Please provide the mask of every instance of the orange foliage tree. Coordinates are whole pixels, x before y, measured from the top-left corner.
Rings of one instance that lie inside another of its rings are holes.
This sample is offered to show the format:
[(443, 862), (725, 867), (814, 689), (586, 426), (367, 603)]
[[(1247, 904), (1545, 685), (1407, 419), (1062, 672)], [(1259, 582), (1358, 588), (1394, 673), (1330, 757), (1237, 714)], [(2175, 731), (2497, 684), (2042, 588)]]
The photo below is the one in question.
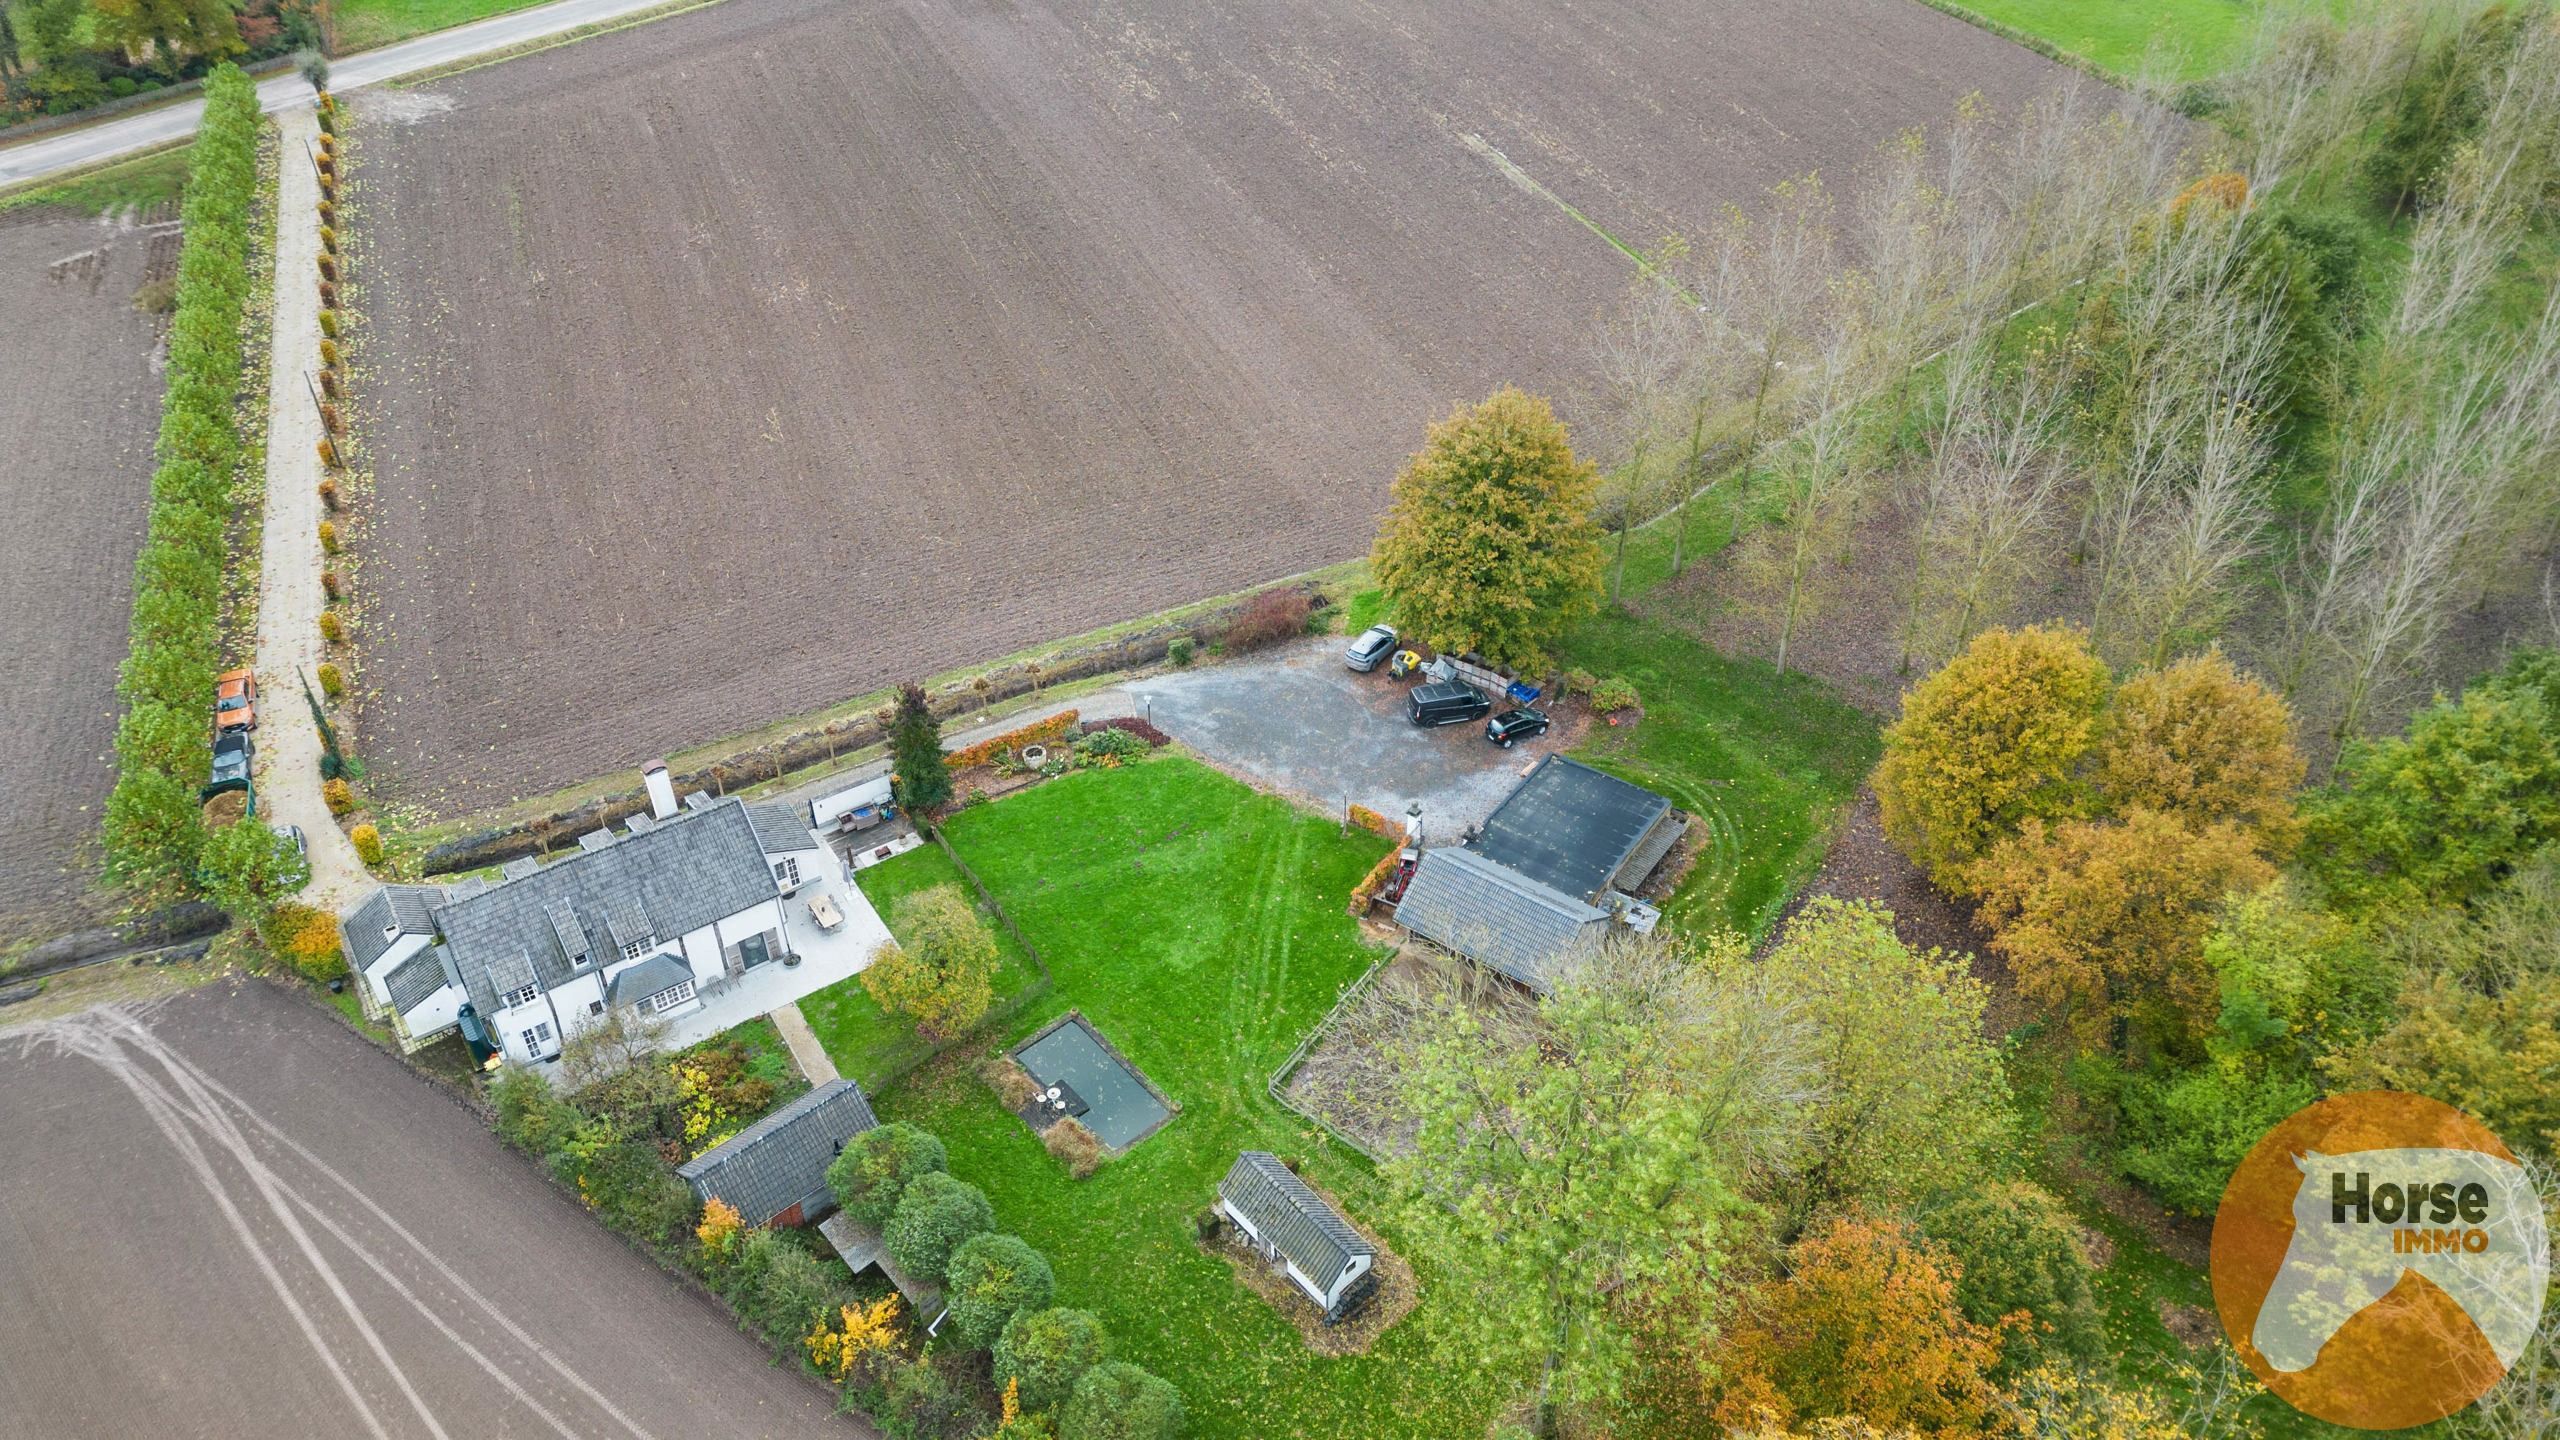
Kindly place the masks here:
[(2154, 1038), (2183, 1038), (2210, 1028), (2220, 1007), (2218, 981), (2204, 954), (2204, 939), (2227, 896), (2260, 888), (2274, 878), (2274, 868), (2257, 850), (2251, 832), (2228, 820), (2194, 830), (2175, 817), (2137, 808), (2113, 822), (2072, 822), (2049, 828), (2035, 820), (1975, 867), (1983, 919), (1993, 930), (1992, 948), (2008, 961), (2021, 993), (2064, 1014), (2086, 1045), (2108, 1038), (2124, 1051), (2131, 1026), (2141, 1024)]
[(1791, 1274), (1763, 1282), (1746, 1293), (1725, 1332), (1721, 1349), (1722, 1380), (1715, 1418), (1734, 1431), (1791, 1427), (1802, 1421), (1847, 1416), (1925, 1436), (1972, 1437), (1995, 1429), (2002, 1397), (1988, 1376), (2001, 1356), (2003, 1329), (1971, 1323), (1957, 1305), (1955, 1263), (1898, 1222), (1851, 1216), (1800, 1242), (1787, 1253)]

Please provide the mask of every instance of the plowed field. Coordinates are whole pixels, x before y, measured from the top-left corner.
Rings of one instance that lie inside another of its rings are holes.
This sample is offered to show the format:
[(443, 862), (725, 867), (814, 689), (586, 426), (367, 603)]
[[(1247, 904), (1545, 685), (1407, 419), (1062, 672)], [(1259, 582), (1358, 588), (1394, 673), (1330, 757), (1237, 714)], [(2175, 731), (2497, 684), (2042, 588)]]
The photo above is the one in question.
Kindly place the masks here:
[(0, 942), (82, 918), (94, 875), (100, 810), (114, 777), (112, 745), (119, 704), (114, 686), (126, 643), (132, 563), (144, 528), (161, 383), (154, 369), (157, 323), (130, 303), (155, 255), (152, 229), (49, 209), (0, 217), (0, 503), (9, 518), (0, 528), (0, 672), (8, 697), (7, 741), (0, 744), (0, 793), (7, 807), (0, 829)]
[(1632, 244), (1692, 232), (1791, 174), (1855, 169), (1895, 129), (1941, 117), (1968, 90), (2013, 102), (2052, 77), (2040, 59), (1909, 0), (1770, 6), (1738, 0), (1351, 3), (737, 0), (370, 103), (358, 194), (369, 259), (368, 418), (382, 491), (368, 520), (368, 750), (379, 786), (441, 813), (540, 791), (881, 685), (1363, 552), (1394, 469), (1430, 420), (1506, 381), (1569, 396), (1595, 322), (1631, 271), (1594, 225)]

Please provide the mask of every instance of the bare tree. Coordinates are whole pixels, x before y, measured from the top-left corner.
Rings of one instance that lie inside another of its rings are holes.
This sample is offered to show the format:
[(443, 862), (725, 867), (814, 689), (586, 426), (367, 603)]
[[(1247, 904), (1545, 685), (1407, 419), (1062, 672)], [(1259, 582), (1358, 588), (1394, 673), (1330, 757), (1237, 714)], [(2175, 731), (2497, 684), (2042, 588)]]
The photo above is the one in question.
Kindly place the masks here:
[(1741, 561), (1746, 583), (1761, 596), (1777, 627), (1775, 663), (1781, 675), (1786, 674), (1791, 647), (1801, 628), (1821, 606), (1829, 573), (1849, 530), (1855, 507), (1865, 494), (1871, 471), (1861, 450), (1858, 420), (1859, 394), (1851, 385), (1847, 355), (1834, 351), (1812, 383), (1806, 402), (1813, 415), (1789, 444), (1774, 453), (1771, 466), (1778, 491), (1774, 513), (1750, 537)]
[(1833, 201), (1818, 176), (1810, 174), (1775, 186), (1767, 215), (1755, 223), (1736, 210), (1729, 213), (1718, 247), (1737, 282), (1719, 299), (1731, 309), (1717, 319), (1748, 339), (1750, 417), (1741, 452), (1741, 464), (1751, 466), (1767, 436), (1770, 402), (1788, 369), (1806, 350), (1823, 348), (1833, 324), (1832, 288), (1839, 275)]
[(1926, 601), (1932, 591), (1933, 566), (1943, 538), (1938, 532), (1938, 520), (1961, 476), (1967, 431), (1979, 424), (1994, 355), (1991, 339), (1977, 327), (1959, 339), (1941, 359), (1936, 411), (1930, 426), (1929, 453), (1924, 461), (1903, 471), (1902, 511), (1909, 517), (1911, 564), (1905, 583), (1905, 611), (1898, 671), (1909, 673)]
[(1622, 594), (1628, 530), (1652, 517), (1667, 480), (1660, 463), (1663, 449), (1676, 439), (1696, 326), (1690, 303), (1650, 268), (1633, 281), (1616, 311), (1608, 318), (1594, 347), (1593, 367), (1600, 389), (1595, 408), (1605, 469), (1597, 500), (1599, 519), (1615, 538), (1608, 594), (1613, 601)]
[(2152, 668), (2165, 665), (2176, 651), (2214, 638), (2240, 607), (2240, 569), (2259, 553), (2269, 512), (2264, 476), (2271, 449), (2246, 411), (2221, 406), (2207, 419), (2200, 463), (2191, 479), (2160, 516), (2157, 542), (2138, 562), (2132, 585), (2130, 626), (2133, 640)]
[(1922, 544), (1940, 559), (1928, 572), (1905, 649), (1921, 645), (1932, 658), (1942, 658), (1967, 644), (1976, 632), (2008, 613), (2027, 574), (2051, 543), (2060, 466), (2054, 438), (2064, 391), (2054, 375), (2031, 366), (1997, 396), (1978, 400), (1954, 419), (1943, 442), (1951, 453), (1945, 491), (1923, 531)]

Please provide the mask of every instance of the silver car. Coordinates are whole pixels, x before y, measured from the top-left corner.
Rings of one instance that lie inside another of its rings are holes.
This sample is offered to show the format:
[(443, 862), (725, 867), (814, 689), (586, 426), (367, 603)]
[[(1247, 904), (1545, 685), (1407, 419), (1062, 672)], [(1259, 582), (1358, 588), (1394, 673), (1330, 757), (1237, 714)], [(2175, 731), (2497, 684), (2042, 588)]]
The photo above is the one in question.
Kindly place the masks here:
[(1393, 627), (1381, 624), (1369, 628), (1352, 641), (1345, 651), (1345, 662), (1352, 671), (1364, 673), (1373, 671), (1394, 651), (1399, 634)]

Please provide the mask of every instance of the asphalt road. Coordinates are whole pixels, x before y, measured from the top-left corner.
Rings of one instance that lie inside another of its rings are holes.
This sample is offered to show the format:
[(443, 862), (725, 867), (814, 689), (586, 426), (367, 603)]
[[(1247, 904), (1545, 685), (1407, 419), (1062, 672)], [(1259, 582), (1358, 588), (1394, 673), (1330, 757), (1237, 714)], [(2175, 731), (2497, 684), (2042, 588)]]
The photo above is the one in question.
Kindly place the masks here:
[[(557, 0), (544, 4), (352, 55), (331, 62), (331, 87), (339, 93), (450, 64), (665, 5), (668, 0)], [(201, 99), (133, 112), (122, 117), (0, 147), (0, 188), (93, 166), (191, 138), (202, 112)], [(263, 109), (271, 112), (310, 102), (312, 90), (299, 75), (289, 72), (263, 80), (257, 88)]]
[(68, 1440), (90, 1437), (766, 1437), (869, 1436), (866, 1425), (831, 1414), (824, 1388), (771, 1360), (721, 1309), (616, 1239), (444, 1093), (294, 994), (237, 979), (143, 1007), (96, 1010), (0, 1035), (0, 1351), (0, 1436)]

